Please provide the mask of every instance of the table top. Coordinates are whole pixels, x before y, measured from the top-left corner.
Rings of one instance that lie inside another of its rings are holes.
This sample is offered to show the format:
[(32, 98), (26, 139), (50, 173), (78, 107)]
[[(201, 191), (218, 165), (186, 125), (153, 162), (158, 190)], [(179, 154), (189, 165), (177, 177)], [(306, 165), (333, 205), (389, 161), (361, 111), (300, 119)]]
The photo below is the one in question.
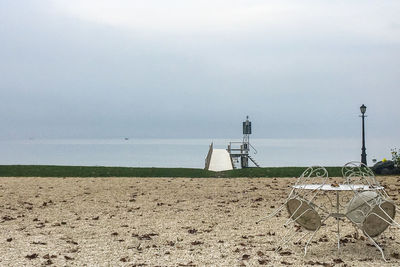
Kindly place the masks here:
[(300, 185), (296, 185), (292, 186), (293, 188), (298, 189), (313, 190), (334, 191), (355, 191), (353, 190), (360, 191), (369, 191), (385, 189), (381, 186), (377, 186), (373, 187), (367, 185), (359, 184), (355, 184), (351, 185), (347, 184), (338, 184), (338, 186), (335, 186), (331, 184), (302, 184)]

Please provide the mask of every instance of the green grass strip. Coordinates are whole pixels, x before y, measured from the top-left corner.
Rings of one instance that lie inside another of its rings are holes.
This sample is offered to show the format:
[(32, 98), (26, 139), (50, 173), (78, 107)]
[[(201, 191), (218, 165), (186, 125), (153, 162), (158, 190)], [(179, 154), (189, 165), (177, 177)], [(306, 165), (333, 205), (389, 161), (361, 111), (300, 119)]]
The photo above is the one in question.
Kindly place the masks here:
[[(276, 167), (239, 169), (228, 171), (218, 172), (214, 172), (201, 169), (187, 168), (142, 168), (120, 167), (64, 166), (33, 165), (0, 165), (0, 177), (173, 177), (202, 178), (216, 177), (221, 178), (250, 177), (298, 177), (307, 167)], [(341, 167), (326, 167), (330, 177), (337, 177), (341, 176)]]

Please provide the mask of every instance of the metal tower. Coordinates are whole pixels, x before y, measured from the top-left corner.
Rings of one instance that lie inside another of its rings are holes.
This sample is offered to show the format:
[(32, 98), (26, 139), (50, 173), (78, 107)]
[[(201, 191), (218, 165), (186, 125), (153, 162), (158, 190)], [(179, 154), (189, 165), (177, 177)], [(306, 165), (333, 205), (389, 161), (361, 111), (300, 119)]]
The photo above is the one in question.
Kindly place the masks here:
[[(260, 167), (258, 163), (250, 156), (250, 147), (254, 150), (254, 154), (256, 154), (257, 150), (250, 144), (249, 139), (250, 135), (252, 132), (251, 123), (249, 120), (249, 116), (246, 116), (246, 121), (243, 122), (243, 141), (241, 142), (230, 142), (227, 149), (231, 157), (233, 163), (238, 163), (240, 157), (240, 164), (241, 168), (248, 168), (249, 166), (249, 159), (253, 162), (256, 167)], [(240, 145), (240, 147), (238, 148), (233, 148), (232, 145)]]
[(249, 120), (249, 116), (246, 116), (246, 121), (243, 122), (243, 142), (241, 146), (241, 155), (242, 153), (241, 160), (241, 166), (242, 168), (246, 168), (249, 167), (248, 160), (250, 146), (249, 139), (251, 132), (251, 123)]

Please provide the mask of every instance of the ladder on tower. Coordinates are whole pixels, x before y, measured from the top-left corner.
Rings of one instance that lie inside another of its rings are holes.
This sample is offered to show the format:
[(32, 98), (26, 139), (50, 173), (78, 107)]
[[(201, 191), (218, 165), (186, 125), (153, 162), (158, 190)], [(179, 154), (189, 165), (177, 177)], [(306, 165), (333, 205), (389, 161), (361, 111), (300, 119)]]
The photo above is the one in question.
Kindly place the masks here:
[(254, 163), (256, 167), (260, 167), (260, 165), (249, 155), (248, 154), (248, 158)]

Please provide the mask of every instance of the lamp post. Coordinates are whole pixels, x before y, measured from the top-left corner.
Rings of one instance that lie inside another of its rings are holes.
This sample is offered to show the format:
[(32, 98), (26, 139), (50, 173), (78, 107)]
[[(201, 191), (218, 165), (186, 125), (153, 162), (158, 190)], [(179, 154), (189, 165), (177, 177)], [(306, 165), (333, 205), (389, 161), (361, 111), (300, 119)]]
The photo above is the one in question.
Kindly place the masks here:
[(366, 110), (367, 107), (363, 104), (360, 108), (362, 120), (362, 145), (361, 162), (366, 165), (367, 165), (366, 153), (365, 142), (365, 126), (364, 120), (366, 116), (365, 114)]

